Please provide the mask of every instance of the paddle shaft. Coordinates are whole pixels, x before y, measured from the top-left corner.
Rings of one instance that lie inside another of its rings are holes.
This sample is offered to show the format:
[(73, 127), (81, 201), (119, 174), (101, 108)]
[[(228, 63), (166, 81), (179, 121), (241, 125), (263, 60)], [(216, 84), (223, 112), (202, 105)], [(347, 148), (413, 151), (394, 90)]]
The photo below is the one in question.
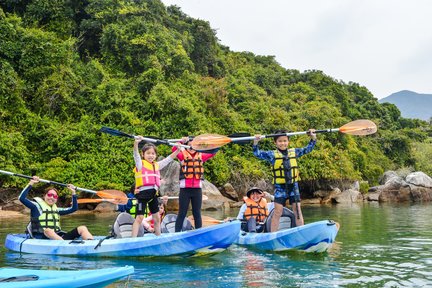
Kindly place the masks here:
[(166, 140), (149, 138), (150, 137), (140, 137), (136, 135), (130, 134), (114, 129), (105, 126), (100, 129), (101, 133), (102, 132), (115, 136), (125, 137), (133, 139), (137, 139), (140, 138), (144, 141), (145, 141), (156, 144), (164, 144), (172, 146), (179, 146), (185, 148), (192, 148), (188, 145), (178, 144), (172, 143)]
[[(299, 135), (304, 135), (310, 133), (307, 131), (302, 131), (300, 132), (295, 132), (279, 133), (275, 134), (261, 135), (260, 137), (261, 139), (274, 137), (283, 136), (289, 136), (287, 137)], [(232, 138), (231, 142), (238, 142), (248, 140), (254, 140), (255, 138), (255, 136), (248, 136), (246, 137), (240, 137)], [(314, 132), (315, 134), (322, 133), (338, 132), (339, 130), (339, 128), (332, 128), (334, 129), (329, 129), (315, 130)]]
[[(11, 176), (15, 176), (28, 179), (33, 179), (33, 176), (30, 176), (22, 174), (10, 172), (8, 171), (0, 170), (0, 173), (5, 174)], [(64, 187), (67, 187), (68, 184), (58, 182), (39, 178), (39, 182), (56, 185)], [(97, 191), (87, 189), (79, 187), (75, 187), (76, 190), (79, 191), (86, 192), (90, 193), (97, 194)]]

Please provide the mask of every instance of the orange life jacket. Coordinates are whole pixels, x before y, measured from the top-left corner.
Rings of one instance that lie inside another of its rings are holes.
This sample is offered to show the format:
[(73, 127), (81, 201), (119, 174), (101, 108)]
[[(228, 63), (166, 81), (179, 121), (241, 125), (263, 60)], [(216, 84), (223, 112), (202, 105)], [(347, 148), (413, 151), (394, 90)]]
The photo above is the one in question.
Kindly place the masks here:
[(244, 218), (247, 220), (251, 218), (251, 217), (255, 217), (257, 222), (264, 222), (268, 215), (269, 215), (269, 211), (267, 209), (267, 202), (265, 198), (261, 198), (261, 199), (258, 203), (251, 199), (245, 196), (243, 199), (245, 202), (247, 206), (246, 210), (244, 213)]
[(196, 152), (193, 156), (186, 150), (183, 150), (182, 153), (184, 158), (181, 164), (180, 179), (189, 179), (193, 178), (198, 179), (203, 179), (204, 170), (203, 165), (202, 159), (202, 155), (200, 152)]

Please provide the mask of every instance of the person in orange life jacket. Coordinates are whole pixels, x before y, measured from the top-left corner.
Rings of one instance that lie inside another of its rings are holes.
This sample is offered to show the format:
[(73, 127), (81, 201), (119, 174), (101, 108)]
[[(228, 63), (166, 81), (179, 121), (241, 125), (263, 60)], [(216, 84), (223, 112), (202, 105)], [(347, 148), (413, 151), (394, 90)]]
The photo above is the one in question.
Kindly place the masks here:
[(160, 169), (162, 169), (175, 159), (181, 148), (174, 152), (164, 159), (156, 162), (157, 152), (156, 146), (152, 144), (145, 144), (142, 149), (142, 155), (140, 155), (138, 146), (141, 141), (144, 140), (142, 136), (137, 136), (135, 139), (133, 152), (135, 164), (134, 172), (135, 174), (135, 186), (137, 190), (135, 197), (138, 201), (135, 221), (132, 228), (132, 237), (137, 237), (139, 227), (142, 223), (147, 205), (153, 217), (155, 234), (160, 235), (161, 233), (158, 200), (158, 192), (160, 185)]
[[(272, 232), (278, 230), (280, 218), (287, 200), (288, 200), (296, 217), (296, 226), (302, 226), (304, 223), (300, 202), (300, 196), (298, 184), (299, 178), (299, 171), (296, 159), (312, 151), (316, 143), (316, 135), (314, 129), (308, 130), (308, 134), (311, 139), (307, 146), (303, 148), (294, 148), (288, 149), (289, 143), (289, 136), (277, 136), (273, 138), (277, 149), (273, 151), (263, 151), (259, 150), (258, 143), (261, 139), (261, 135), (255, 135), (255, 139), (253, 145), (253, 152), (255, 156), (272, 164), (273, 168), (273, 182), (275, 190), (274, 194), (275, 198), (275, 211), (272, 219), (271, 228)], [(280, 130), (274, 134), (284, 133), (288, 132), (284, 130)]]
[[(196, 151), (192, 149), (186, 149), (177, 155), (181, 165), (180, 172), (179, 210), (175, 225), (175, 232), (179, 232), (182, 230), (183, 222), (186, 216), (189, 207), (189, 203), (191, 203), (193, 216), (195, 223), (195, 228), (197, 229), (202, 227), (201, 207), (202, 205), (202, 183), (204, 171), (203, 163), (215, 156), (215, 153), (205, 153)], [(183, 137), (180, 143), (187, 145), (189, 141), (189, 137)], [(176, 151), (178, 147), (173, 147), (172, 151)]]
[(72, 207), (66, 208), (58, 208), (56, 205), (58, 198), (58, 194), (56, 189), (52, 187), (47, 188), (43, 199), (35, 196), (34, 201), (27, 199), (27, 196), (33, 185), (39, 182), (39, 177), (33, 176), (29, 183), (22, 191), (19, 197), (19, 199), (26, 207), (30, 209), (33, 238), (42, 239), (65, 240), (72, 240), (81, 236), (83, 240), (90, 240), (94, 238), (88, 230), (86, 226), (79, 226), (68, 232), (62, 231), (60, 225), (60, 216), (70, 214), (78, 210), (77, 196), (74, 185), (68, 184), (67, 187), (72, 193)]
[[(162, 223), (162, 221), (166, 213), (166, 205), (168, 201), (168, 196), (164, 196), (160, 198), (159, 199), (159, 216)], [(148, 214), (150, 215), (143, 219), (143, 226), (146, 230), (150, 232), (154, 232), (154, 221), (151, 213)]]
[(264, 197), (264, 191), (257, 187), (252, 187), (247, 191), (246, 195), (243, 199), (245, 203), (241, 207), (237, 217), (237, 219), (242, 221), (242, 230), (248, 232), (262, 232), (264, 229), (264, 223), (268, 215), (269, 215), (268, 204)]

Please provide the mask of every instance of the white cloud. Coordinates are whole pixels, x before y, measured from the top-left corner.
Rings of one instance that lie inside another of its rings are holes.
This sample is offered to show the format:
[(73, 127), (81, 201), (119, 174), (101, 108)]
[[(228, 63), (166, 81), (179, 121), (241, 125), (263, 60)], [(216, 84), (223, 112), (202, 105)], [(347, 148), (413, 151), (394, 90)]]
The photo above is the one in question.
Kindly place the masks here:
[(274, 55), (279, 63), (286, 68), (303, 70), (317, 69), (337, 79), (356, 82), (366, 87), (378, 98), (384, 97), (400, 90), (410, 90), (420, 93), (432, 93), (431, 77), (432, 73), (432, 37), (430, 31), (432, 24), (431, 10), (432, 2), (425, 0), (326, 0), (305, 0), (299, 1), (283, 0), (161, 0), (167, 5), (178, 5), (182, 11), (192, 17), (209, 21), (212, 28), (216, 30), (221, 43), (236, 51), (249, 51), (261, 55)]

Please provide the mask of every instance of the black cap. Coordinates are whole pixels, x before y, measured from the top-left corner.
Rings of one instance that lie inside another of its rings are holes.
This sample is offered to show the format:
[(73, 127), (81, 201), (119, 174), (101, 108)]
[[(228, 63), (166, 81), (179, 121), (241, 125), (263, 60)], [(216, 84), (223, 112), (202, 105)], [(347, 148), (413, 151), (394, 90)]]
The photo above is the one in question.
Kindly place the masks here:
[(249, 196), (253, 193), (252, 192), (256, 191), (261, 194), (265, 193), (264, 192), (261, 188), (255, 187), (253, 187), (249, 189), (246, 194), (249, 199), (251, 197)]

